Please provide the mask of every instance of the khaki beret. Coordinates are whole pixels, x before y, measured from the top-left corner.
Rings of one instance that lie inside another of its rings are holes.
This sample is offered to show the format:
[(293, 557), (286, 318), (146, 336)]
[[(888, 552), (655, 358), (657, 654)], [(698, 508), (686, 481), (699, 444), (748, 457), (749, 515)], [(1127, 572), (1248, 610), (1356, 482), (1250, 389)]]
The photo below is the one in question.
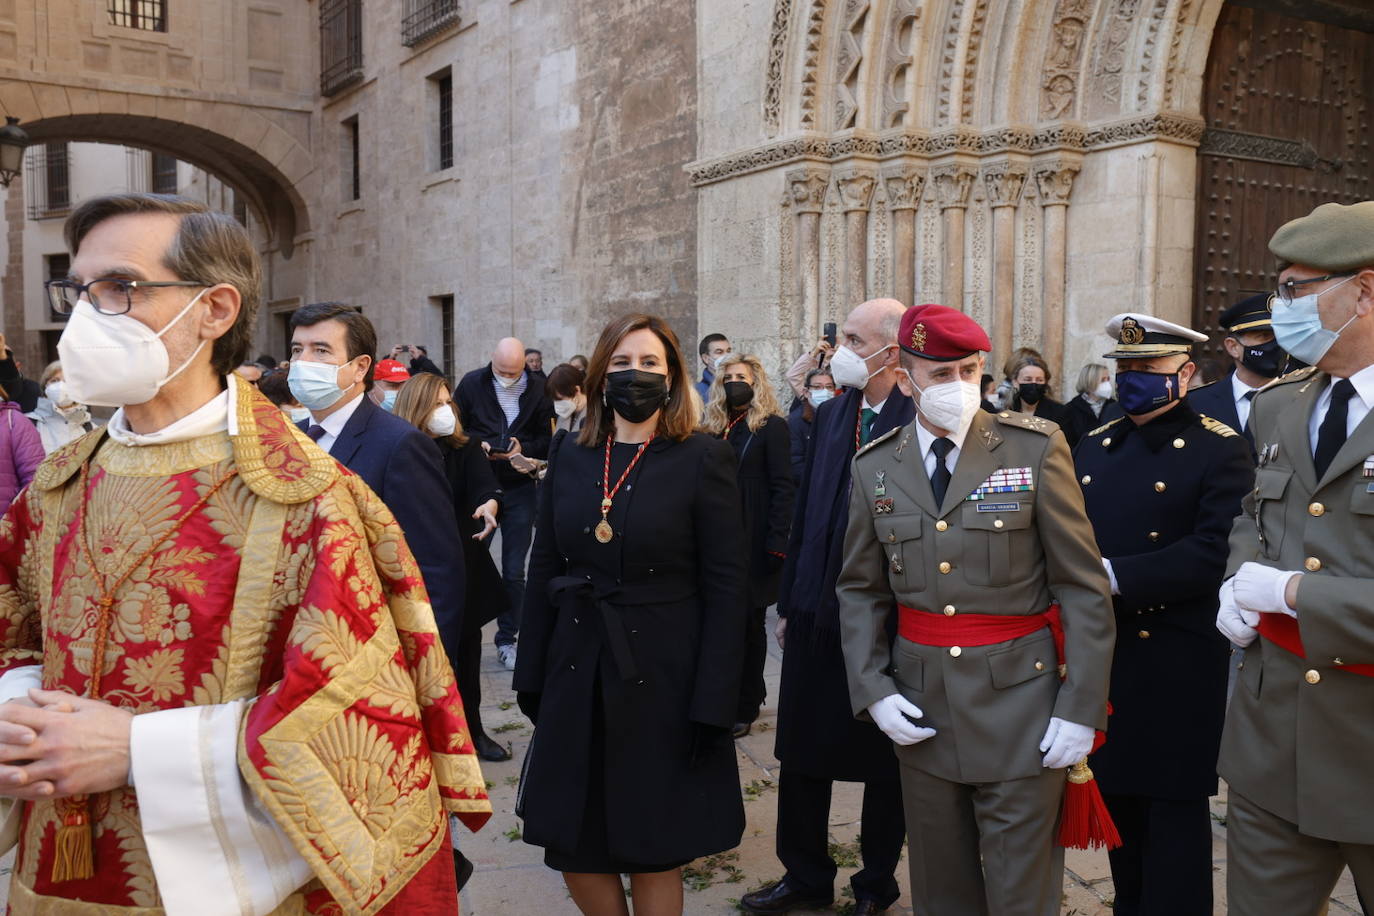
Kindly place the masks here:
[(1374, 201), (1365, 201), (1346, 206), (1334, 203), (1320, 205), (1308, 215), (1286, 223), (1275, 232), (1269, 243), (1269, 249), (1278, 258), (1289, 263), (1326, 271), (1347, 271), (1374, 266)]

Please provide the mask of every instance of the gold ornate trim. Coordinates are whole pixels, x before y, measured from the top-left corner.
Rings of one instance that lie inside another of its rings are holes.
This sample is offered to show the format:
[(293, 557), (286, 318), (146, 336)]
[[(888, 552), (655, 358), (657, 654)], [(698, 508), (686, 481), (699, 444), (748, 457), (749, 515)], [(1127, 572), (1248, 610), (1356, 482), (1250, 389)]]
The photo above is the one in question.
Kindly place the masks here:
[(259, 496), (277, 503), (290, 504), (305, 502), (319, 495), (338, 477), (338, 464), (302, 432), (274, 405), (237, 375), (233, 375), (236, 433), (231, 439), (240, 475), (247, 485)]
[(233, 456), (233, 448), (226, 434), (220, 432), (187, 440), (160, 445), (126, 446), (111, 439), (95, 452), (93, 463), (111, 474), (127, 477), (169, 477), (225, 462)]
[(232, 606), (229, 631), (229, 649), (223, 696), (212, 700), (217, 704), (255, 696), (270, 627), (277, 623), (277, 615), (268, 613), (288, 507), (264, 498), (256, 500), (248, 524), (241, 553), (239, 577)]

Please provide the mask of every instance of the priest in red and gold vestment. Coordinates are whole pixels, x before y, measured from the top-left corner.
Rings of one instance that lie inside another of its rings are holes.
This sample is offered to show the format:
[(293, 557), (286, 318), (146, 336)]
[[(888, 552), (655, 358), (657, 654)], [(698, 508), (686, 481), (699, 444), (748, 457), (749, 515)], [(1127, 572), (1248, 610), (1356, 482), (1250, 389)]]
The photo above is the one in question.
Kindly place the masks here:
[(48, 285), (53, 308), (71, 314), (59, 348), (67, 387), (83, 403), (120, 407), (108, 425), (51, 454), (0, 524), (0, 841), (18, 847), (9, 897), (12, 913), (92, 914), (455, 913), (457, 904), (448, 813), (475, 831), (492, 813), (451, 672), (416, 564), (392, 515), (368, 487), (318, 448), (232, 370), (247, 354), (262, 284), (250, 238), (233, 219), (182, 199), (133, 194), (92, 199), (68, 219), (71, 277)]

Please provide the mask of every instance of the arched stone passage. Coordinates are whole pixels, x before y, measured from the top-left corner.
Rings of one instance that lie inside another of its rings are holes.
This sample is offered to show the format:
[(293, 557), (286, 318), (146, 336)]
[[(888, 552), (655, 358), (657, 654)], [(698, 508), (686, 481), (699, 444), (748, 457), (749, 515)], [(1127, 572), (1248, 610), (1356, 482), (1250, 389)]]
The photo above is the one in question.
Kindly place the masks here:
[[(105, 142), (135, 146), (175, 156), (220, 178), (243, 194), (267, 232), (269, 246), (289, 260), (297, 239), (312, 229), (306, 201), (316, 176), (310, 150), (290, 131), (249, 107), (235, 104), (161, 98), (6, 81), (0, 84), (0, 113), (18, 117), (34, 143), (59, 140)], [(308, 136), (308, 113), (296, 117), (302, 134)]]

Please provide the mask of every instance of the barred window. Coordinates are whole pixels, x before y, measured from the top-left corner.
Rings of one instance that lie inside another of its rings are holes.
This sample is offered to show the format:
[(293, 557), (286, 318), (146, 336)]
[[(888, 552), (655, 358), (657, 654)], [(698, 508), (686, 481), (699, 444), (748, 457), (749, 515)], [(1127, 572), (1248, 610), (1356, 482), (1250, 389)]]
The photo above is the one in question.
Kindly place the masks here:
[(331, 96), (362, 80), (362, 0), (320, 0), (321, 94)]
[(111, 25), (150, 31), (167, 32), (167, 17), (166, 0), (108, 0), (109, 21)]
[(443, 295), (430, 299), (440, 309), (441, 339), (443, 348), (442, 367), (445, 377), (450, 380), (454, 380), (454, 357), (453, 353), (454, 339), (454, 295)]
[(153, 193), (164, 194), (178, 194), (178, 179), (177, 172), (178, 160), (173, 156), (160, 153), (153, 153), (151, 157), (151, 171), (149, 187)]
[(451, 71), (447, 71), (435, 79), (437, 90), (438, 164), (440, 170), (450, 168), (454, 163), (453, 112), (453, 101), (452, 97), (453, 81)]
[(359, 119), (356, 115), (342, 122), (344, 133), (344, 179), (345, 201), (356, 201), (361, 199), (361, 168)]
[(457, 0), (405, 0), (402, 21), (402, 43), (408, 47), (412, 47), (439, 33), (457, 24), (460, 20)]
[(68, 143), (64, 141), (32, 145), (26, 152), (26, 186), (29, 190), (28, 199), (28, 215), (32, 220), (63, 216), (69, 211), (71, 200), (70, 175), (70, 155)]

